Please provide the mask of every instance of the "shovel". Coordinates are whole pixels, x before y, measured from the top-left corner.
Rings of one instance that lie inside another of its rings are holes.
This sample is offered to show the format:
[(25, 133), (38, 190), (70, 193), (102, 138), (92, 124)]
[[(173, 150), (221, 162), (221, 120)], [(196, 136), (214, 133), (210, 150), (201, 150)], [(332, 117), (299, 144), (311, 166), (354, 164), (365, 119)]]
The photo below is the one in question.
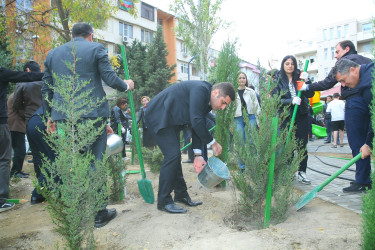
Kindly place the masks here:
[(303, 207), (313, 199), (316, 197), (316, 193), (319, 192), (328, 184), (334, 179), (340, 175), (340, 174), (346, 170), (352, 165), (360, 159), (362, 155), (362, 153), (360, 153), (357, 155), (345, 165), (341, 168), (335, 173), (333, 174), (328, 178), (321, 184), (315, 188), (309, 193), (308, 193), (301, 197), (297, 203), (295, 205), (297, 209), (297, 211)]
[[(294, 107), (293, 114), (292, 116), (290, 125), (289, 130), (286, 141), (286, 144), (288, 144), (294, 124), (298, 108), (299, 105), (295, 105)], [(307, 60), (305, 61), (304, 72), (307, 72), (308, 64), (309, 64), (309, 60)], [(302, 91), (298, 91), (297, 95), (300, 99), (302, 93), (300, 92)], [(298, 88), (299, 90), (299, 87)]]
[[(146, 174), (144, 168), (143, 160), (140, 141), (138, 131), (136, 120), (136, 116), (134, 107), (134, 103), (132, 93), (131, 91), (128, 91), (129, 105), (130, 103), (132, 122), (132, 126), (134, 133), (139, 160), (142, 175), (142, 179), (138, 179), (138, 184), (139, 190), (141, 195), (147, 204), (148, 203), (153, 204), (154, 202), (154, 194), (152, 185), (151, 181), (146, 179)], [(124, 45), (121, 45), (121, 55), (122, 53), (124, 71), (126, 80), (129, 80), (129, 75)]]

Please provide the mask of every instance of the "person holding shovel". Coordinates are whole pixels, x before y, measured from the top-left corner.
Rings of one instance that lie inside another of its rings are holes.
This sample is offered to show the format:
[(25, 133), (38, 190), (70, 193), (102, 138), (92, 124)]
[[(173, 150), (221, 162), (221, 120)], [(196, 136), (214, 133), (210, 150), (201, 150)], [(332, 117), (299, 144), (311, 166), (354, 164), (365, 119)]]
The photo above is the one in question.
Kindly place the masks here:
[(295, 105), (299, 105), (295, 119), (294, 126), (296, 125), (295, 136), (301, 143), (301, 150), (305, 150), (304, 156), (300, 164), (297, 175), (297, 180), (304, 184), (310, 185), (311, 181), (307, 178), (306, 173), (308, 156), (307, 155), (308, 131), (309, 124), (308, 123), (308, 108), (309, 102), (308, 98), (314, 97), (314, 91), (306, 91), (302, 93), (301, 98), (297, 96), (297, 79), (299, 81), (300, 71), (297, 67), (297, 62), (294, 56), (289, 55), (284, 57), (282, 61), (280, 70), (277, 76), (277, 85), (273, 93), (279, 94), (284, 93), (281, 97), (282, 106), (288, 106), (290, 109), (290, 115), (284, 122), (281, 126), (285, 127), (292, 117), (293, 111)]
[[(342, 87), (346, 87), (354, 89), (364, 101), (362, 105), (357, 108), (362, 109), (362, 113), (367, 112), (366, 117), (362, 120), (356, 121), (359, 123), (363, 123), (367, 121), (367, 124), (362, 125), (367, 129), (361, 132), (365, 134), (365, 138), (357, 138), (357, 140), (361, 139), (361, 146), (358, 152), (362, 152), (362, 159), (370, 162), (371, 149), (374, 134), (373, 132), (371, 118), (372, 113), (370, 108), (371, 103), (373, 99), (372, 90), (374, 63), (364, 64), (360, 65), (353, 61), (345, 59), (340, 59), (336, 64), (332, 70), (332, 74), (335, 79), (340, 82)], [(343, 189), (343, 192), (362, 192), (372, 188), (370, 175), (371, 173), (371, 164), (369, 164), (364, 167), (359, 168), (357, 163), (355, 181), (350, 186)]]
[[(235, 98), (235, 91), (232, 84), (227, 82), (220, 83), (213, 86), (209, 83), (204, 81), (183, 81), (172, 85), (161, 92), (152, 99), (148, 104), (145, 113), (145, 122), (164, 155), (164, 159), (160, 169), (157, 209), (171, 213), (186, 213), (187, 210), (176, 205), (174, 202), (179, 202), (191, 206), (201, 205), (203, 202), (196, 202), (192, 201), (187, 191), (187, 187), (183, 175), (181, 163), (180, 138), (180, 132), (184, 125), (189, 124), (192, 129), (192, 145), (194, 153), (194, 168), (199, 174), (206, 163), (202, 156), (201, 146), (208, 143), (212, 148), (214, 155), (219, 155), (222, 151), (221, 145), (214, 140), (206, 126), (206, 115), (212, 110), (225, 109)], [(174, 191), (174, 199), (172, 199), (171, 192)]]
[[(73, 74), (72, 70), (67, 66), (67, 62), (75, 65), (75, 72), (79, 77), (78, 81), (88, 81), (87, 89), (92, 89), (92, 98), (100, 100), (105, 97), (102, 81), (106, 83), (111, 87), (120, 91), (126, 91), (134, 89), (134, 82), (131, 80), (123, 80), (119, 78), (113, 69), (109, 61), (107, 52), (103, 45), (93, 41), (94, 33), (93, 29), (88, 23), (75, 23), (72, 29), (72, 40), (54, 49), (49, 52), (44, 63), (45, 67), (42, 90), (44, 115), (48, 116), (47, 127), (47, 131), (52, 133), (55, 128), (54, 121), (63, 122), (67, 117), (60, 111), (52, 107), (50, 101), (61, 105), (64, 101), (58, 92), (54, 92), (53, 86), (56, 84), (56, 77), (60, 77)], [(106, 150), (107, 134), (105, 125), (110, 113), (108, 102), (106, 100), (95, 107), (93, 111), (80, 117), (83, 122), (87, 119), (93, 119), (100, 118), (102, 122), (98, 122), (95, 126), (101, 133), (90, 147), (90, 149), (96, 160), (101, 160)], [(104, 208), (97, 213), (94, 226), (97, 228), (104, 226), (118, 214), (114, 208), (110, 209)], [(82, 109), (88, 108), (83, 105)], [(75, 58), (80, 59), (75, 61)]]

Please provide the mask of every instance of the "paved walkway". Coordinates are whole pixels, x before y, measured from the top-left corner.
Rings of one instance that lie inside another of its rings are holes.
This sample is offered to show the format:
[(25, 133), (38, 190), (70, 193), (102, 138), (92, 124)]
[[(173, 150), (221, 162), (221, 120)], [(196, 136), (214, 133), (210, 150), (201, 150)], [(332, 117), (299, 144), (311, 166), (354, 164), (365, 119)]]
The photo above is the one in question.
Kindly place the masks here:
[[(338, 154), (351, 154), (351, 150), (349, 146), (346, 138), (344, 138), (344, 147), (331, 148), (332, 144), (324, 144), (324, 139), (319, 139), (308, 143), (308, 151), (309, 153), (307, 175), (312, 182), (312, 185), (305, 185), (297, 181), (295, 183), (295, 187), (306, 192), (310, 192), (316, 187), (324, 182), (329, 176), (338, 171), (340, 167), (344, 166), (349, 161), (347, 160), (339, 159), (322, 156), (314, 155), (315, 152)], [(316, 197), (351, 210), (357, 213), (361, 213), (362, 199), (362, 193), (349, 194), (342, 191), (343, 188), (349, 186), (349, 182), (355, 178), (355, 163), (350, 168), (342, 173), (339, 177), (344, 177), (351, 180), (344, 180), (337, 178), (332, 181), (319, 192), (318, 192)], [(315, 171), (325, 172), (329, 175), (324, 175)], [(348, 156), (343, 156), (343, 158), (348, 158)], [(327, 164), (333, 165), (334, 166), (325, 165)], [(338, 168), (332, 167), (337, 166)]]

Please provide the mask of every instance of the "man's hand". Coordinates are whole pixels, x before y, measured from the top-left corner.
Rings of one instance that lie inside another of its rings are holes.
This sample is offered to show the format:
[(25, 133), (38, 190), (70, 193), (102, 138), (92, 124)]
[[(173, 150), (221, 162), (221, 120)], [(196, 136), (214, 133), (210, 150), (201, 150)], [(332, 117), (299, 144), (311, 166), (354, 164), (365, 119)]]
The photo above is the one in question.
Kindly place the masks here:
[(128, 86), (128, 87), (127, 91), (135, 89), (134, 88), (134, 84), (133, 80), (129, 79), (130, 80), (124, 80), (124, 81)]
[(214, 155), (216, 156), (220, 155), (222, 152), (222, 146), (218, 143), (215, 141), (212, 145), (212, 147), (211, 145)]
[(366, 144), (365, 144), (360, 148), (360, 152), (362, 152), (362, 154), (361, 158), (364, 159), (371, 155), (371, 151), (368, 145)]
[(297, 96), (293, 98), (292, 103), (293, 105), (297, 105), (295, 104), (300, 105), (301, 103), (301, 98), (300, 98)]
[(302, 87), (298, 90), (300, 91), (304, 91), (309, 90), (307, 88), (307, 84), (305, 83), (303, 83)]
[(48, 119), (47, 124), (47, 133), (50, 134), (56, 131), (56, 126), (54, 122), (52, 120)]
[(107, 125), (107, 135), (113, 134), (114, 132), (112, 128), (111, 129), (110, 125)]
[(197, 173), (199, 174), (203, 169), (206, 164), (206, 162), (202, 156), (198, 156), (194, 158), (194, 162), (193, 165)]

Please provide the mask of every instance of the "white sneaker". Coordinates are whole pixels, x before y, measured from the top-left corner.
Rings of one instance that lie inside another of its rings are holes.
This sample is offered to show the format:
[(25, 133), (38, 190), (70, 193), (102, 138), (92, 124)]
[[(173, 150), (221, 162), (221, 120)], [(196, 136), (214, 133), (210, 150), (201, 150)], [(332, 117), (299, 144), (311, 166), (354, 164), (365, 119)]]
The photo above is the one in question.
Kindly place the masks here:
[(129, 161), (131, 159), (128, 157), (123, 157), (124, 162), (125, 161)]
[(11, 202), (6, 202), (0, 205), (0, 213), (8, 210), (13, 208), (15, 205), (15, 203)]
[(311, 184), (311, 182), (308, 178), (307, 180), (306, 173), (302, 171), (298, 171), (297, 176), (298, 181), (304, 184), (309, 185)]

